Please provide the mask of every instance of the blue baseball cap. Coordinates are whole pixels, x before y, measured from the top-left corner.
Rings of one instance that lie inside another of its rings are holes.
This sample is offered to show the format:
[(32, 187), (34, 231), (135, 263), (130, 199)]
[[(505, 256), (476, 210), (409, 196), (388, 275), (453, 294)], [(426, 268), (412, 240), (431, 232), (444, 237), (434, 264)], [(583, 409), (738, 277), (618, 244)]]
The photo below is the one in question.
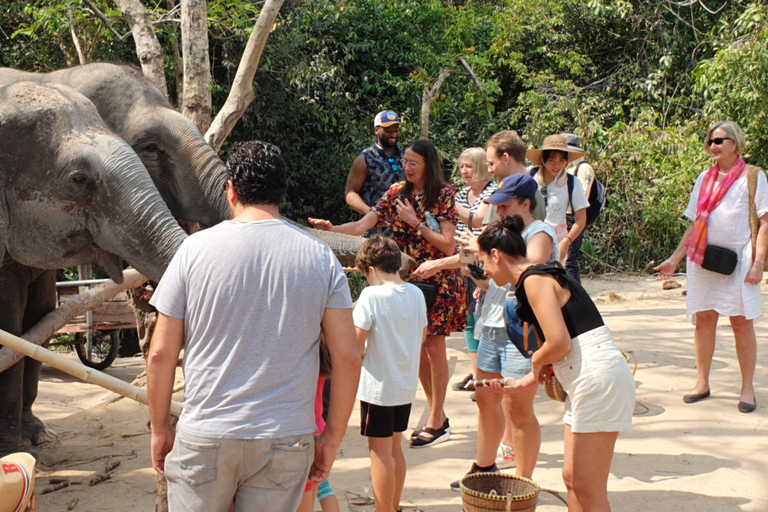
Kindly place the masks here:
[(395, 112), (391, 111), (382, 111), (375, 116), (374, 123), (374, 127), (380, 126), (385, 128), (393, 125), (401, 123), (399, 116)]
[(498, 205), (504, 204), (516, 197), (530, 198), (535, 196), (538, 186), (534, 178), (527, 174), (523, 173), (510, 176), (501, 181), (497, 190), (483, 202)]

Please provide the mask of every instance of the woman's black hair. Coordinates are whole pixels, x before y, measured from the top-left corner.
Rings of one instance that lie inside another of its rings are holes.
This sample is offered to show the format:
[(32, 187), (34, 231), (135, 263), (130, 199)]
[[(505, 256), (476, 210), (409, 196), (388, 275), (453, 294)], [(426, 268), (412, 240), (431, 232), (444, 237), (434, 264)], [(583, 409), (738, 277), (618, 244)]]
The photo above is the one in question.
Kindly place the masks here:
[(554, 150), (543, 150), (541, 155), (542, 165), (546, 163), (554, 153), (561, 153), (567, 162), (569, 155), (568, 151), (556, 150), (552, 149)]
[[(442, 185), (445, 181), (442, 162), (437, 149), (432, 142), (426, 139), (419, 139), (406, 147), (423, 157), (425, 161), (425, 191), (422, 203), (425, 210), (431, 209), (438, 201)], [(409, 198), (413, 193), (413, 183), (406, 181), (400, 193)]]
[(496, 249), (509, 256), (516, 257), (526, 257), (526, 244), (521, 234), (524, 228), (524, 221), (520, 215), (507, 215), (500, 221), (490, 224), (477, 239), (480, 250), (486, 253), (490, 253), (492, 249)]
[(537, 202), (536, 196), (535, 195), (531, 197), (516, 197), (515, 199), (517, 200), (518, 204), (522, 205), (526, 200), (530, 202), (530, 206), (529, 211), (534, 212), (538, 203)]

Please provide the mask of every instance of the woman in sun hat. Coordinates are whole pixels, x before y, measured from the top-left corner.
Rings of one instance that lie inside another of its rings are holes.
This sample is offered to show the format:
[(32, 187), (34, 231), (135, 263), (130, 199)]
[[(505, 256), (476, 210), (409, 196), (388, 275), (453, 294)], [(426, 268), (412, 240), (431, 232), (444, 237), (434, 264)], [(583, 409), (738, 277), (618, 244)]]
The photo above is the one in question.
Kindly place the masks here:
[(35, 510), (34, 488), (35, 484), (35, 458), (27, 453), (15, 453), (0, 457), (0, 512), (23, 512), (27, 510)]
[[(527, 159), (540, 167), (532, 172), (537, 182), (545, 203), (547, 213), (545, 222), (553, 228), (558, 239), (560, 256), (563, 260), (568, 254), (570, 245), (586, 227), (586, 213), (589, 203), (581, 183), (566, 172), (568, 163), (586, 155), (586, 152), (573, 150), (568, 144), (566, 138), (561, 135), (551, 135), (546, 137), (541, 148), (527, 150)], [(573, 211), (574, 219), (573, 226), (569, 229), (567, 225), (566, 214)], [(569, 198), (569, 188), (573, 189)], [(572, 188), (567, 182), (572, 181)]]

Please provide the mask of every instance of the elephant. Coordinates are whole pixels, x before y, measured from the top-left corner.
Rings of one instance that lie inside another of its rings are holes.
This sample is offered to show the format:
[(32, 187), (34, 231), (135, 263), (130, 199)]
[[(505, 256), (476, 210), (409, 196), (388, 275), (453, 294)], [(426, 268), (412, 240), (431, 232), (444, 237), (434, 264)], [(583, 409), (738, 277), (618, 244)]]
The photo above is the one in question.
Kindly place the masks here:
[(139, 70), (129, 66), (106, 63), (93, 63), (47, 73), (35, 73), (0, 67), (0, 84), (24, 81), (43, 83), (56, 83), (68, 86), (87, 97), (95, 106), (106, 125), (132, 147), (143, 163), (171, 212), (177, 219), (209, 226), (230, 218), (224, 191), (227, 176), (226, 167), (190, 120), (175, 110), (164, 96)]
[[(109, 130), (94, 106), (88, 99), (66, 86), (20, 82), (0, 86), (0, 329), (20, 336), (55, 307), (55, 269), (94, 262), (100, 264), (113, 280), (122, 282), (122, 260), (126, 261), (153, 280), (159, 280), (175, 252), (187, 236), (172, 215), (138, 156), (128, 144)], [(40, 363), (26, 358), (0, 374), (0, 454), (28, 449), (24, 439), (38, 445), (47, 438), (45, 427), (32, 413), (31, 407), (36, 397)]]

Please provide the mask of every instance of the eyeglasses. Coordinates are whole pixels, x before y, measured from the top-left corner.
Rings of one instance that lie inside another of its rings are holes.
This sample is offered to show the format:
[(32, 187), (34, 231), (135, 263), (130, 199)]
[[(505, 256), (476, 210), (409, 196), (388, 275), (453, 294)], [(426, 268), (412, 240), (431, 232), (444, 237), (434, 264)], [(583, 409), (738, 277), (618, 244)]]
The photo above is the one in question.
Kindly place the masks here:
[(402, 166), (405, 167), (409, 165), (412, 167), (416, 167), (422, 165), (424, 162), (409, 161), (404, 159), (400, 162)]
[(734, 140), (734, 139), (727, 137), (720, 137), (716, 138), (707, 140), (707, 144), (710, 148), (713, 144), (717, 145), (721, 145), (723, 144), (725, 140)]

